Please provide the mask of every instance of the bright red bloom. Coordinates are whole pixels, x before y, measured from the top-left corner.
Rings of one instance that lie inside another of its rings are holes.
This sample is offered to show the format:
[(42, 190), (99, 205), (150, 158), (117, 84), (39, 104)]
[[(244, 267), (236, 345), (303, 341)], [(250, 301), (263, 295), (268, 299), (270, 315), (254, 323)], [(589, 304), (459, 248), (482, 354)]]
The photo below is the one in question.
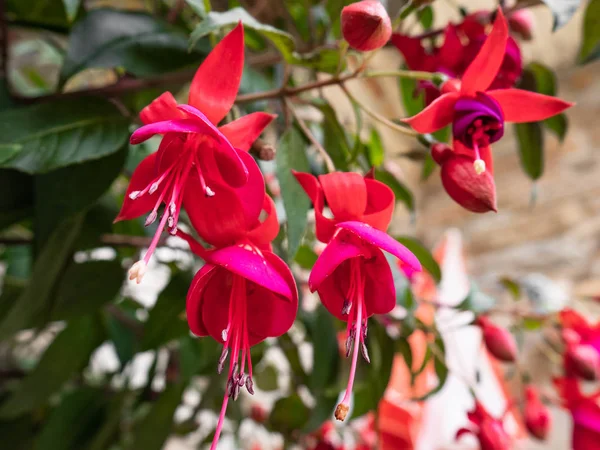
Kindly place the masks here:
[(577, 376), (592, 381), (598, 378), (600, 374), (600, 323), (593, 325), (589, 324), (585, 318), (572, 309), (566, 309), (560, 312), (560, 319), (563, 329), (563, 337), (565, 341), (566, 347), (564, 358), (565, 371), (568, 376)]
[(290, 270), (282, 260), (271, 252), (261, 251), (255, 247), (245, 245), (227, 247), (212, 251), (200, 252), (200, 256), (205, 259), (206, 263), (195, 276), (188, 292), (186, 303), (187, 318), (190, 329), (197, 336), (210, 336), (224, 345), (218, 368), (219, 374), (223, 369), (226, 359), (230, 353), (227, 387), (211, 449), (215, 449), (220, 435), (229, 398), (236, 400), (241, 389), (244, 385), (249, 393), (253, 395), (252, 366), (249, 348), (269, 337), (277, 337), (288, 331), (295, 319), (298, 306), (298, 295), (294, 278)]
[(491, 322), (490, 319), (484, 316), (479, 316), (476, 323), (481, 327), (484, 343), (487, 349), (493, 356), (501, 361), (508, 362), (515, 362), (517, 355), (517, 345), (514, 336), (506, 329), (496, 325)]
[[(331, 314), (347, 323), (346, 353), (348, 357), (353, 348), (352, 365), (348, 384), (344, 398), (336, 410), (336, 418), (343, 421), (349, 409), (349, 402), (356, 369), (359, 347), (365, 360), (369, 361), (366, 344), (367, 320), (372, 314), (384, 314), (390, 312), (396, 304), (396, 294), (391, 270), (382, 250), (388, 251), (416, 272), (422, 269), (419, 261), (412, 253), (385, 232), (391, 220), (394, 206), (394, 195), (390, 188), (378, 181), (362, 177), (355, 173), (333, 173), (316, 178), (307, 173), (295, 173), (296, 177), (314, 204), (316, 217), (316, 233), (319, 240), (326, 242), (327, 246), (317, 260), (309, 276), (309, 286), (312, 292), (318, 291), (321, 301)], [(323, 216), (325, 198), (334, 217), (330, 219)]]
[(344, 38), (352, 48), (361, 51), (369, 51), (377, 49), (385, 45), (390, 38), (392, 31), (392, 27), (390, 18), (384, 6), (377, 0), (363, 0), (344, 7), (341, 13), (341, 23), (342, 33)]
[(540, 440), (545, 440), (548, 436), (550, 430), (552, 418), (549, 410), (541, 401), (537, 389), (532, 385), (528, 385), (525, 390), (525, 424), (530, 434)]
[[(518, 89), (505, 89), (489, 90), (503, 62), (507, 47), (508, 35), (507, 22), (499, 9), (492, 29), (477, 55), (465, 71), (458, 90), (445, 92), (438, 98), (418, 114), (404, 120), (420, 133), (432, 133), (452, 123), (454, 139), (459, 141), (474, 152), (476, 172), (481, 173), (485, 172), (485, 164), (480, 155), (481, 151), (503, 136), (504, 122), (529, 122), (542, 120), (560, 113), (573, 104), (553, 97)], [(455, 81), (451, 86), (457, 86)]]
[[(253, 113), (220, 127), (216, 126), (225, 116), (233, 104), (240, 84), (244, 59), (244, 35), (241, 23), (223, 39), (206, 58), (197, 71), (191, 85), (188, 105), (178, 105), (172, 94), (167, 91), (142, 110), (140, 117), (146, 125), (135, 131), (131, 137), (131, 144), (139, 144), (157, 133), (164, 135), (158, 151), (145, 158), (138, 166), (132, 176), (121, 211), (115, 220), (129, 220), (150, 212), (145, 225), (149, 225), (157, 219), (159, 207), (165, 205), (157, 231), (144, 259), (133, 266), (129, 276), (140, 282), (148, 262), (165, 227), (175, 235), (182, 203), (197, 225), (197, 208), (204, 208), (214, 217), (219, 212), (218, 219), (230, 225), (240, 220), (239, 208), (223, 208), (224, 204), (235, 201), (232, 197), (260, 189), (261, 180), (255, 179), (253, 186), (247, 186), (250, 172), (258, 170), (253, 159), (245, 153), (274, 116), (264, 113)], [(254, 203), (236, 200), (245, 211), (262, 208), (263, 192), (253, 197)], [(214, 76), (219, 72), (224, 76)]]
[(578, 381), (573, 378), (560, 378), (553, 381), (563, 401), (563, 406), (568, 409), (571, 414), (573, 422), (572, 450), (597, 450), (600, 440), (600, 405), (599, 401), (600, 395), (600, 390), (592, 395), (586, 396), (581, 392)]
[(503, 420), (494, 418), (479, 401), (475, 401), (475, 409), (467, 414), (469, 419), (475, 427), (469, 428), (462, 428), (457, 431), (456, 438), (457, 439), (466, 434), (472, 434), (476, 436), (479, 441), (481, 450), (510, 450), (512, 447), (511, 439), (503, 427)]

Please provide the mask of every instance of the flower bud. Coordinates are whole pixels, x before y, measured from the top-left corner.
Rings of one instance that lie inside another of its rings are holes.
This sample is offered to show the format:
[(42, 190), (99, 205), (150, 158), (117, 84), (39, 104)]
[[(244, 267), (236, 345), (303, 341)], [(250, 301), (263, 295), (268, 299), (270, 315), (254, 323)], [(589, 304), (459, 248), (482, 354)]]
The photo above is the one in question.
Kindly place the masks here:
[(363, 0), (344, 7), (341, 14), (341, 21), (342, 33), (344, 38), (352, 48), (361, 51), (369, 51), (377, 49), (385, 45), (391, 36), (392, 30), (390, 17), (382, 4), (376, 0)]
[[(456, 202), (464, 208), (470, 211), (478, 213), (483, 213), (491, 211), (497, 211), (495, 182), (492, 175), (487, 171), (477, 175), (474, 166), (474, 160), (464, 155), (454, 155), (442, 162), (441, 177), (444, 188), (450, 197)], [(435, 155), (432, 147), (432, 156), (444, 159), (445, 153)]]
[(533, 15), (529, 9), (520, 9), (515, 11), (508, 16), (508, 23), (510, 30), (522, 38), (522, 39), (527, 41), (532, 39), (533, 32), (534, 26), (534, 20)]
[(545, 440), (548, 436), (551, 424), (551, 416), (549, 410), (541, 401), (537, 390), (534, 386), (530, 385), (525, 388), (525, 424), (530, 434), (540, 440)]
[(487, 317), (479, 317), (477, 321), (482, 330), (484, 343), (489, 352), (496, 358), (501, 361), (508, 362), (513, 362), (516, 360), (517, 352), (517, 347), (515, 339), (509, 331), (492, 323)]
[(593, 346), (585, 344), (568, 346), (565, 357), (565, 370), (585, 380), (594, 381), (599, 378), (600, 366), (600, 356)]

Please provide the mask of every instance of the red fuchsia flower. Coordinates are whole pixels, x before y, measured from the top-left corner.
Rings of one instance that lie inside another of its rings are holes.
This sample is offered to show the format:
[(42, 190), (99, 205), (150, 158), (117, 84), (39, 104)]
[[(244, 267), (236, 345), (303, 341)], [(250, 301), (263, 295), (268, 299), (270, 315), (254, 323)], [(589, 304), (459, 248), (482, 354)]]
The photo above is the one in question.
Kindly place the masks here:
[(384, 6), (377, 0), (363, 0), (344, 7), (341, 13), (341, 20), (342, 34), (344, 38), (352, 48), (361, 51), (369, 51), (377, 49), (385, 45), (390, 38), (392, 31), (391, 20)]
[(563, 406), (568, 409), (572, 417), (573, 422), (572, 447), (573, 450), (597, 450), (600, 440), (600, 390), (594, 394), (586, 396), (581, 391), (577, 379), (567, 377), (554, 380), (555, 385), (563, 402)]
[(560, 312), (560, 321), (563, 328), (563, 338), (565, 342), (566, 348), (564, 355), (564, 361), (565, 371), (567, 376), (577, 376), (592, 381), (598, 378), (600, 374), (600, 323), (593, 325), (589, 324), (585, 318), (572, 309), (566, 309)]
[(432, 133), (452, 123), (453, 138), (472, 150), (475, 158), (473, 167), (478, 175), (486, 171), (486, 165), (481, 156), (481, 151), (503, 136), (505, 122), (529, 122), (542, 120), (560, 113), (573, 104), (550, 96), (513, 88), (489, 90), (500, 69), (506, 52), (508, 37), (507, 22), (499, 9), (492, 29), (481, 49), (464, 73), (460, 84), (453, 81), (442, 86), (442, 95), (418, 114), (404, 120), (420, 133)]
[(540, 440), (546, 440), (550, 430), (552, 419), (550, 412), (546, 406), (541, 402), (539, 393), (535, 387), (531, 385), (528, 385), (525, 390), (525, 424), (530, 434)]
[(517, 35), (522, 39), (527, 41), (531, 40), (533, 36), (534, 24), (534, 18), (531, 10), (527, 9), (520, 9), (511, 13), (508, 17), (508, 23), (511, 31)]
[(268, 337), (277, 337), (288, 331), (295, 319), (298, 306), (298, 296), (295, 282), (291, 271), (281, 259), (269, 251), (262, 251), (252, 245), (235, 245), (207, 252), (200, 250), (199, 255), (207, 262), (195, 276), (188, 292), (186, 303), (187, 320), (191, 331), (198, 336), (210, 336), (218, 342), (223, 343), (223, 349), (218, 365), (218, 373), (223, 370), (226, 359), (230, 354), (227, 386), (211, 450), (215, 450), (221, 431), (229, 398), (236, 400), (242, 388), (253, 394), (252, 366), (250, 348)]
[(510, 450), (512, 447), (511, 439), (503, 427), (503, 419), (497, 419), (490, 415), (483, 405), (477, 400), (473, 411), (467, 413), (468, 418), (474, 426), (470, 428), (462, 428), (457, 431), (456, 436), (457, 441), (462, 436), (466, 434), (473, 434), (479, 440), (480, 450)]
[(456, 140), (453, 149), (446, 144), (438, 143), (432, 145), (431, 152), (433, 159), (441, 168), (441, 178), (444, 189), (452, 199), (467, 210), (477, 213), (484, 213), (490, 211), (497, 211), (496, 188), (493, 176), (493, 168), (490, 147), (483, 148), (480, 152), (480, 156), (484, 161), (487, 167), (486, 171), (478, 176), (473, 167), (475, 159), (472, 151)]
[(504, 362), (515, 362), (517, 355), (517, 345), (514, 336), (507, 330), (492, 323), (488, 317), (480, 316), (477, 320), (477, 325), (481, 327), (484, 343), (488, 351), (497, 359)]
[[(198, 69), (191, 84), (188, 105), (178, 105), (172, 94), (167, 91), (142, 110), (140, 116), (145, 125), (134, 132), (131, 138), (131, 144), (138, 144), (157, 134), (164, 135), (158, 151), (145, 158), (138, 166), (132, 176), (121, 211), (115, 220), (129, 220), (148, 213), (146, 225), (153, 223), (158, 217), (160, 205), (166, 205), (156, 233), (143, 259), (134, 264), (130, 271), (130, 278), (140, 282), (146, 270), (146, 266), (158, 243), (162, 231), (166, 228), (175, 235), (182, 203), (193, 214), (200, 208), (218, 208), (223, 213), (223, 204), (236, 194), (231, 192), (244, 187), (248, 181), (249, 171), (254, 170), (255, 162), (246, 152), (254, 141), (274, 117), (263, 112), (250, 114), (220, 127), (216, 126), (225, 116), (233, 104), (240, 84), (244, 58), (244, 35), (241, 23), (215, 47)], [(229, 220), (227, 213), (222, 219)], [(218, 72), (224, 76), (214, 76)], [(262, 203), (262, 193), (258, 201)]]
[[(346, 356), (352, 355), (352, 364), (347, 388), (342, 402), (337, 406), (335, 415), (338, 420), (344, 420), (348, 411), (359, 351), (368, 363), (369, 358), (365, 342), (367, 334), (367, 319), (374, 314), (385, 314), (391, 311), (396, 303), (396, 294), (391, 270), (382, 250), (389, 252), (416, 271), (421, 270), (420, 262), (412, 253), (385, 232), (391, 220), (395, 199), (392, 190), (381, 182), (352, 173), (333, 173), (316, 177), (306, 173), (293, 173), (314, 204), (316, 219), (316, 234), (318, 239), (328, 244), (316, 262), (309, 277), (309, 286), (312, 292), (318, 291), (321, 301), (331, 314), (347, 323), (346, 342)], [(329, 219), (323, 215), (325, 199), (334, 217)]]

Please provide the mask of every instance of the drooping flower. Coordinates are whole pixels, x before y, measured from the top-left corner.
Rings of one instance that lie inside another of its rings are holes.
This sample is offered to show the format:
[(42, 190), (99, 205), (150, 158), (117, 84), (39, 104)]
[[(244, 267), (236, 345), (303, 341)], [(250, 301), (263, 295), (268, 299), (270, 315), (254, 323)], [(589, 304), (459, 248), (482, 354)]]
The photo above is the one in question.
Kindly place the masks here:
[[(144, 159), (133, 173), (122, 208), (115, 221), (132, 219), (148, 213), (145, 225), (150, 225), (158, 218), (160, 205), (165, 205), (156, 233), (143, 259), (135, 264), (130, 271), (130, 278), (141, 282), (148, 262), (158, 243), (162, 231), (166, 229), (175, 234), (182, 204), (186, 207), (206, 206), (205, 198), (217, 197), (211, 205), (226, 201), (218, 198), (221, 191), (244, 188), (256, 163), (245, 153), (274, 116), (262, 112), (250, 114), (220, 127), (216, 126), (225, 116), (233, 104), (240, 84), (244, 58), (244, 35), (241, 23), (216, 46), (199, 67), (190, 87), (189, 104), (179, 106), (171, 93), (166, 92), (141, 111), (140, 116), (145, 125), (135, 131), (131, 137), (131, 144), (138, 144), (157, 134), (164, 135), (158, 150)], [(194, 202), (186, 202), (185, 197), (194, 197)], [(233, 220), (226, 213), (223, 220)], [(257, 202), (262, 203), (262, 193)]]
[(517, 345), (514, 336), (506, 329), (496, 325), (490, 321), (490, 319), (484, 316), (477, 317), (477, 323), (481, 328), (483, 337), (483, 341), (487, 349), (493, 356), (501, 361), (508, 362), (515, 362), (517, 355)]
[(277, 337), (288, 331), (294, 321), (298, 306), (298, 295), (293, 275), (285, 263), (273, 253), (248, 245), (235, 245), (211, 251), (200, 251), (199, 255), (207, 262), (195, 276), (188, 292), (186, 303), (187, 320), (191, 331), (198, 336), (210, 336), (224, 346), (217, 369), (220, 374), (229, 355), (229, 366), (226, 390), (211, 450), (215, 450), (222, 428), (229, 398), (236, 400), (243, 386), (250, 394), (254, 393), (252, 375), (251, 347), (269, 337)]
[(432, 133), (452, 123), (454, 138), (473, 151), (475, 159), (474, 168), (479, 175), (485, 171), (486, 166), (480, 152), (502, 137), (505, 122), (529, 122), (542, 120), (560, 113), (573, 105), (557, 98), (523, 90), (510, 88), (490, 90), (490, 86), (496, 77), (506, 52), (508, 36), (507, 22), (499, 9), (492, 29), (477, 55), (465, 71), (460, 82), (447, 83), (446, 89), (442, 88), (443, 94), (418, 114), (404, 120), (420, 133)]
[(573, 422), (572, 437), (572, 450), (596, 450), (600, 441), (600, 391), (587, 396), (582, 393), (578, 382), (575, 378), (566, 377), (554, 380), (555, 385), (563, 402), (563, 406), (568, 409), (572, 417)]
[(341, 22), (342, 34), (344, 38), (352, 48), (361, 51), (369, 51), (377, 49), (385, 45), (390, 38), (392, 31), (392, 27), (390, 18), (384, 6), (377, 0), (363, 0), (344, 7), (341, 13)]
[[(328, 244), (313, 266), (309, 279), (309, 286), (312, 292), (317, 291), (323, 304), (333, 316), (347, 322), (346, 343), (346, 353), (348, 357), (352, 351), (352, 364), (347, 388), (342, 402), (337, 406), (335, 415), (338, 420), (344, 420), (348, 412), (358, 357), (359, 348), (364, 359), (368, 362), (369, 358), (366, 343), (368, 318), (374, 314), (385, 314), (391, 311), (396, 303), (395, 289), (391, 270), (382, 250), (391, 253), (415, 271), (422, 270), (419, 261), (412, 253), (385, 232), (391, 220), (394, 206), (394, 195), (390, 188), (378, 181), (362, 177), (355, 173), (333, 173), (316, 177), (305, 173), (294, 173), (297, 179), (313, 202), (315, 210), (317, 239)], [(323, 216), (325, 198), (334, 218)]]
[(525, 405), (524, 414), (525, 424), (530, 434), (540, 440), (546, 440), (550, 430), (552, 417), (549, 410), (541, 401), (537, 389), (532, 385), (528, 385), (525, 389)]
[(457, 441), (462, 436), (466, 434), (472, 434), (477, 437), (481, 450), (510, 450), (512, 446), (511, 438), (507, 433), (504, 428), (502, 419), (498, 419), (492, 416), (479, 401), (476, 400), (474, 410), (466, 414), (474, 427), (468, 428), (462, 428), (457, 431), (456, 436)]
[(572, 309), (564, 309), (559, 315), (561, 324), (563, 328), (562, 333), (566, 347), (564, 355), (564, 361), (565, 371), (567, 376), (577, 376), (590, 381), (597, 379), (600, 375), (600, 323), (593, 325), (589, 324), (585, 318)]
[(497, 211), (496, 192), (490, 148), (487, 147), (481, 150), (480, 155), (487, 167), (486, 171), (478, 176), (473, 166), (475, 159), (471, 151), (459, 142), (455, 140), (453, 149), (446, 144), (437, 143), (432, 146), (431, 153), (434, 160), (441, 168), (441, 178), (444, 189), (452, 199), (467, 210), (478, 213), (484, 213), (490, 211)]

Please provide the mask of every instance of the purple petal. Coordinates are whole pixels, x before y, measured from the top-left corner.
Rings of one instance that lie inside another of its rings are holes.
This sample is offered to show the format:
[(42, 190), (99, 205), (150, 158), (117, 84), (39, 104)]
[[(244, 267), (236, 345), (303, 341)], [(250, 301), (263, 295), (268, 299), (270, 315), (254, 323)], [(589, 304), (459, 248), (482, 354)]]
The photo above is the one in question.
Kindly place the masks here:
[(364, 240), (390, 253), (417, 271), (421, 271), (421, 264), (411, 251), (384, 232), (377, 229), (365, 223), (356, 221), (349, 221), (337, 224), (337, 227), (353, 232)]

